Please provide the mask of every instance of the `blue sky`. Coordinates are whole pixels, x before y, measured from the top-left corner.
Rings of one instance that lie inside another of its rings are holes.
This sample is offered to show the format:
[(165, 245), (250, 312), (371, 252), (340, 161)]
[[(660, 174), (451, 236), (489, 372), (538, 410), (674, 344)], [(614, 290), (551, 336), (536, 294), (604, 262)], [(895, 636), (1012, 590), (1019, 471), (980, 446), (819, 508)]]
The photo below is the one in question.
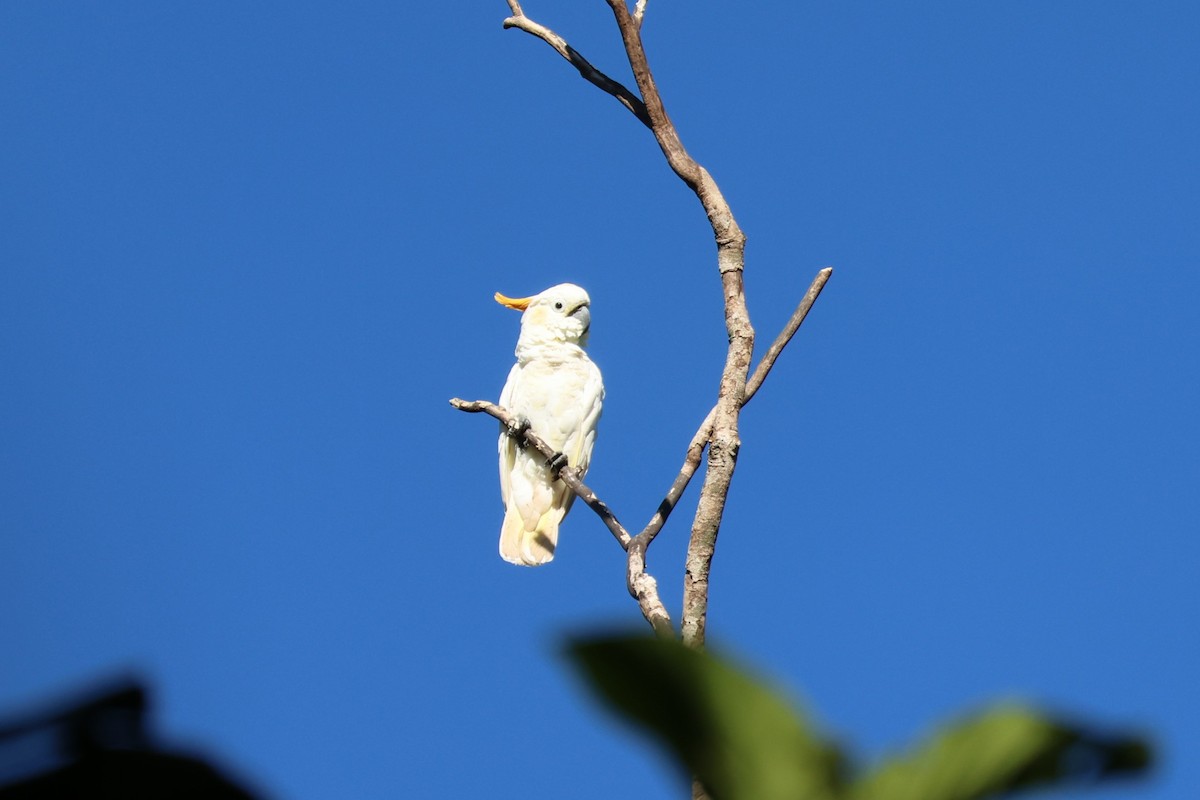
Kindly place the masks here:
[[(589, 482), (630, 526), (645, 523), (678, 468), (686, 443), (714, 399), (725, 341), (710, 233), (696, 201), (668, 170), (647, 130), (533, 37), (500, 28), (505, 2), (436, 4), (8, 3), (0, 7), (0, 622), (0, 709), (19, 710), (115, 672), (134, 671), (153, 681), (163, 735), (208, 752), (274, 798), (680, 796), (680, 783), (649, 746), (594, 709), (557, 655), (564, 634), (643, 622), (624, 590), (622, 553), (586, 508), (569, 516), (556, 562), (536, 571), (508, 566), (495, 555), (500, 519), (492, 420), (452, 411), (448, 397), (496, 398), (511, 362), (519, 318), (490, 300), (573, 280), (593, 296), (592, 350), (609, 392)], [(762, 352), (821, 266), (836, 270), (813, 314), (743, 418), (743, 448), (714, 567), (709, 637), (799, 696), (831, 733), (863, 754), (903, 745), (943, 716), (1001, 697), (1024, 697), (1101, 723), (1150, 729), (1165, 755), (1153, 781), (1088, 795), (1095, 798), (1188, 798), (1200, 783), (1198, 616), (1200, 194), (1198, 8), (1186, 2), (650, 4), (644, 34), (663, 97), (691, 152), (716, 176), (748, 236), (746, 285)], [(629, 72), (605, 3), (525, 5), (602, 69), (625, 81)], [(677, 619), (690, 496), (651, 550), (650, 564)]]

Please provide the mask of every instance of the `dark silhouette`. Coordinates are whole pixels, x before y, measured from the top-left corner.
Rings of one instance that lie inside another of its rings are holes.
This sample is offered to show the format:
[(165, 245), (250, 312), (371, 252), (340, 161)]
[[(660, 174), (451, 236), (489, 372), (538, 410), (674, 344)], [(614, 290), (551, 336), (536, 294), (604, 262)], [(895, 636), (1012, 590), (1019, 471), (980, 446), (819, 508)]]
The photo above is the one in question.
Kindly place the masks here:
[(258, 796), (241, 787), (201, 757), (161, 745), (148, 728), (148, 690), (137, 680), (125, 680), (47, 711), (30, 714), (0, 725), (0, 800), (146, 800), (162, 798), (212, 798), (216, 800), (256, 800)]

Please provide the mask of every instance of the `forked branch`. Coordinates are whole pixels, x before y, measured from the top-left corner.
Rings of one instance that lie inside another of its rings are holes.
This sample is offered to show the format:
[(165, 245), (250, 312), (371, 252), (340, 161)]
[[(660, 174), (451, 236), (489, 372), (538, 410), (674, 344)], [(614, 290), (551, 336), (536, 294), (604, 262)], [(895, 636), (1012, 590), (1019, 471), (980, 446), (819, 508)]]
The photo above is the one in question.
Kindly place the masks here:
[[(712, 434), (713, 418), (717, 409), (713, 408), (706, 417), (689, 444), (683, 465), (654, 515), (643, 530), (634, 539), (645, 537), (652, 540), (657, 534), (685, 491), (701, 462), (704, 450)], [(833, 271), (831, 267), (826, 267), (817, 274), (806, 293), (778, 336), (758, 364), (748, 382), (742, 406), (746, 405), (762, 385), (778, 357), (802, 324)]]
[(754, 333), (745, 300), (743, 277), (745, 237), (713, 177), (689, 155), (667, 113), (653, 77), (642, 42), (640, 21), (631, 13), (625, 0), (607, 0), (616, 21), (636, 82), (651, 120), (653, 133), (670, 167), (695, 193), (709, 219), (717, 249), (717, 266), (723, 289), (726, 327), (729, 343), (713, 416), (712, 431), (708, 439), (708, 464), (695, 515), (686, 559), (681, 630), (684, 644), (703, 648), (708, 599), (708, 577), (740, 443), (737, 424), (753, 350)]
[[(651, 127), (651, 121), (645, 105), (639, 97), (620, 83), (594, 67), (590, 62), (569, 45), (563, 37), (525, 15), (519, 3), (514, 0), (508, 0), (512, 15), (504, 20), (503, 25), (505, 29), (514, 28), (522, 30), (543, 40), (577, 69), (583, 78), (615, 98), (641, 121), (646, 127)], [(644, 2), (639, 4), (644, 10)]]

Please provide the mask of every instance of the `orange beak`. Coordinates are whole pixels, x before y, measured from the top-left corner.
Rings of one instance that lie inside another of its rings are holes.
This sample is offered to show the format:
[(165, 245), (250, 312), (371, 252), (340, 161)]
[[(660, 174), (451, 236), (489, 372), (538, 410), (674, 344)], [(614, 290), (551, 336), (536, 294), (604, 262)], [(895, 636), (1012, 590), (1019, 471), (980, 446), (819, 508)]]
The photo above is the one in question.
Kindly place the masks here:
[(498, 303), (504, 306), (515, 310), (524, 311), (532, 301), (533, 297), (519, 298), (510, 298), (496, 291), (494, 298)]

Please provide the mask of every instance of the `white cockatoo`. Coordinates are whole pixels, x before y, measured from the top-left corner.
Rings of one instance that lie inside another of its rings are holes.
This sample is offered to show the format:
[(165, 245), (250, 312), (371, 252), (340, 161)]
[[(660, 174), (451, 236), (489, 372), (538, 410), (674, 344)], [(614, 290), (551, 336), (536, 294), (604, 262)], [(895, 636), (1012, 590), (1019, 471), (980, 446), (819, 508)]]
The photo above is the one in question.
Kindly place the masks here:
[[(585, 352), (590, 324), (590, 299), (584, 288), (571, 284), (559, 284), (528, 298), (513, 299), (497, 293), (494, 299), (508, 308), (523, 311), (520, 334), (515, 352), (517, 360), (500, 395), (500, 406), (530, 423), (530, 428), (565, 458), (581, 478), (588, 469), (604, 395), (601, 373)], [(511, 563), (529, 566), (545, 564), (554, 558), (560, 524), (576, 496), (561, 480), (552, 479), (551, 471), (537, 450), (518, 448), (514, 439), (502, 431), (499, 440), (499, 467), (502, 497), (506, 508), (499, 544), (500, 555)]]

